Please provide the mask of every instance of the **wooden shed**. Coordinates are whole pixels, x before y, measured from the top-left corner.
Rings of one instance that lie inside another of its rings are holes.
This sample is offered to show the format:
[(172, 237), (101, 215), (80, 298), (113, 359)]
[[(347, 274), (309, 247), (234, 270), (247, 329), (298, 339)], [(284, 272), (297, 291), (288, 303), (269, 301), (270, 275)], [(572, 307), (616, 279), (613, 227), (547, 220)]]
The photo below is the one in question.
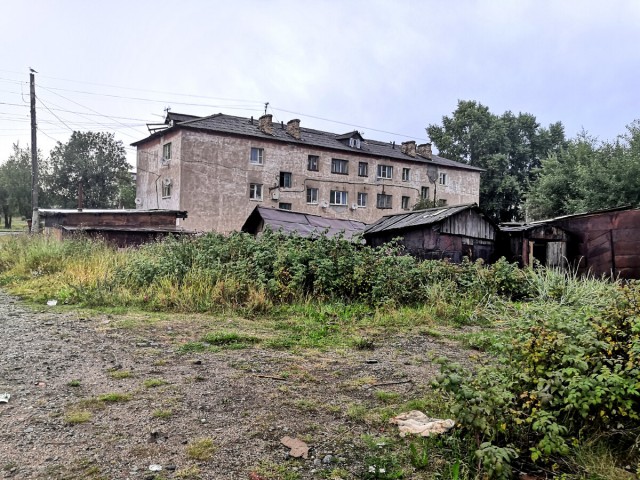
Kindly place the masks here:
[(562, 228), (545, 223), (534, 223), (530, 224), (501, 224), (498, 245), (498, 254), (505, 257), (510, 261), (516, 261), (521, 267), (528, 266), (533, 266), (536, 261), (545, 266), (552, 267), (567, 267), (567, 251), (569, 236)]
[(462, 205), (434, 208), (386, 216), (366, 228), (364, 235), (367, 245), (378, 246), (397, 238), (409, 253), (420, 258), (429, 259), (448, 259), (454, 262), (461, 262), (464, 256), (473, 260), (481, 258), (488, 262), (494, 259), (497, 230), (497, 225), (486, 216), (476, 204)]
[(84, 235), (94, 238), (101, 238), (119, 247), (135, 246), (147, 242), (172, 234), (179, 235), (193, 233), (184, 230), (177, 225), (179, 219), (187, 218), (187, 212), (172, 210), (112, 209), (39, 209), (39, 214), (44, 223), (44, 233), (60, 240), (76, 235)]

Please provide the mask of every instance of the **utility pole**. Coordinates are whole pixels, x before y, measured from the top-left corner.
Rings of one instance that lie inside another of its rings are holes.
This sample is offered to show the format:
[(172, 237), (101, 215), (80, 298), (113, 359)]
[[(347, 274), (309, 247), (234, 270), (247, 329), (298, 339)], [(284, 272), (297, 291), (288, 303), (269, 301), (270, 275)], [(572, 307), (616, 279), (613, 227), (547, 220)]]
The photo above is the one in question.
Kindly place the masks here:
[(37, 148), (37, 135), (36, 112), (35, 79), (35, 75), (36, 71), (30, 68), (30, 102), (31, 124), (31, 146), (32, 168), (32, 214), (31, 233), (35, 234), (39, 233), (38, 191), (38, 171)]

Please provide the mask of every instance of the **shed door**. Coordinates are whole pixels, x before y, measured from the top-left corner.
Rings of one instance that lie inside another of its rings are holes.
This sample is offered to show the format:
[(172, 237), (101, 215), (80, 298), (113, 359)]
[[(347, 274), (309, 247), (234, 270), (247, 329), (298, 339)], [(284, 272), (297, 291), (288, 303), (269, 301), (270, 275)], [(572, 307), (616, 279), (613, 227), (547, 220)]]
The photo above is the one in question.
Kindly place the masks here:
[(566, 263), (566, 242), (559, 241), (557, 242), (548, 242), (546, 254), (547, 264), (548, 267), (557, 267), (562, 268)]

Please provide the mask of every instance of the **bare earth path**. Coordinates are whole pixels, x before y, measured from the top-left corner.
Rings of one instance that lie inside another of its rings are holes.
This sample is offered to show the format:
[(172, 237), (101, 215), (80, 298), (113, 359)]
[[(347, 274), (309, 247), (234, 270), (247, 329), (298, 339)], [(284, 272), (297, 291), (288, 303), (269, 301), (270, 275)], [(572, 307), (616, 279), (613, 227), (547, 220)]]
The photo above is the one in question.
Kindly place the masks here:
[[(103, 478), (108, 479), (168, 478), (247, 479), (253, 470), (274, 471), (272, 478), (279, 478), (277, 472), (295, 472), (301, 478), (328, 478), (327, 472), (342, 470), (345, 478), (357, 478), (363, 469), (360, 435), (372, 432), (366, 420), (366, 409), (380, 406), (371, 383), (414, 381), (383, 387), (407, 400), (421, 396), (437, 368), (428, 359), (430, 354), (452, 356), (468, 361), (468, 354), (420, 335), (409, 339), (390, 339), (383, 348), (367, 351), (297, 353), (257, 348), (185, 355), (177, 352), (176, 338), (189, 338), (185, 325), (158, 322), (149, 328), (134, 330), (118, 327), (118, 320), (104, 314), (89, 319), (47, 307), (34, 312), (0, 290), (0, 392), (12, 395), (8, 403), (0, 403), (0, 478), (31, 479)], [(286, 435), (306, 440), (312, 448), (308, 459), (287, 459), (287, 450), (278, 440)], [(189, 454), (188, 446), (200, 438), (212, 439), (215, 450), (210, 458), (200, 460)], [(148, 469), (153, 463), (163, 467), (155, 474)]]

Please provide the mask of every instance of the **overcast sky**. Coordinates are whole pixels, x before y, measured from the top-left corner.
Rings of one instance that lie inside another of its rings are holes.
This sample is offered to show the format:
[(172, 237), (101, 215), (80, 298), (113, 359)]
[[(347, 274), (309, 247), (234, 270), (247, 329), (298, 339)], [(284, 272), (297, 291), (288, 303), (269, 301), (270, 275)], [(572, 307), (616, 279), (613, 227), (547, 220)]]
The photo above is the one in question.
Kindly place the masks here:
[[(480, 101), (495, 113), (507, 111), (533, 113), (543, 126), (561, 120), (570, 138), (583, 128), (602, 140), (614, 138), (640, 114), (640, 1), (563, 1), (559, 0), (461, 1), (161, 1), (35, 1), (1, 0), (2, 26), (0, 37), (0, 161), (7, 159), (13, 143), (30, 144), (28, 68), (35, 68), (40, 148), (46, 156), (57, 141), (67, 141), (72, 130), (109, 130), (127, 145), (148, 135), (145, 123), (161, 121), (165, 106), (175, 112), (205, 115), (221, 112), (249, 117), (263, 114), (265, 101), (276, 122), (299, 118), (304, 126), (341, 133), (358, 128), (365, 137), (384, 141), (425, 140), (425, 127), (452, 113), (459, 99)], [(129, 160), (135, 162), (134, 148), (128, 150)]]

